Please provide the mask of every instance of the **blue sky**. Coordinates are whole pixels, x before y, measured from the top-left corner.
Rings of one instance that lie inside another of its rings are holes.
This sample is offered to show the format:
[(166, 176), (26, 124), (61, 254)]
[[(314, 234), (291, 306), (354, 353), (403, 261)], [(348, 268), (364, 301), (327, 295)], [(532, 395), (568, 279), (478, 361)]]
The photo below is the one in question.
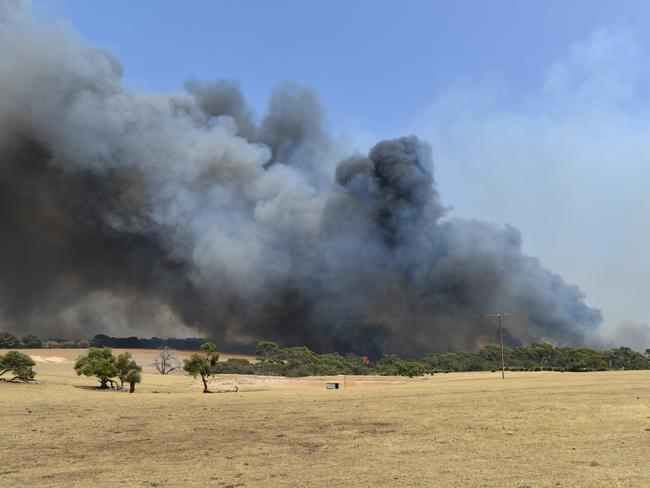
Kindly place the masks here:
[(268, 1), (224, 1), (192, 0), (180, 2), (147, 0), (131, 1), (43, 0), (36, 2), (69, 19), (87, 41), (112, 50), (124, 64), (127, 83), (139, 89), (161, 91), (179, 90), (189, 74), (208, 79), (220, 76), (239, 78), (253, 105), (262, 110), (270, 88), (285, 78), (311, 85), (321, 94), (334, 127), (355, 123), (380, 136), (400, 135), (421, 106), (447, 86), (459, 80), (499, 76), (506, 80), (514, 95), (533, 88), (548, 66), (564, 54), (569, 44), (604, 26), (623, 25), (636, 29), (640, 36), (647, 31), (643, 22), (650, 13), (650, 3), (641, 1), (616, 3), (591, 1), (452, 1), (331, 1), (323, 2), (292, 0)]
[(650, 202), (646, 185), (650, 178), (650, 107), (648, 100), (649, 1), (459, 1), (449, 2), (401, 1), (151, 1), (32, 0), (45, 14), (66, 17), (86, 41), (112, 51), (124, 66), (126, 85), (137, 91), (177, 91), (190, 76), (206, 79), (229, 77), (239, 79), (254, 109), (263, 112), (269, 90), (285, 78), (313, 86), (321, 95), (333, 132), (347, 134), (364, 150), (377, 139), (415, 133), (432, 142), (439, 185), (445, 202), (454, 207), (453, 215), (512, 224), (522, 230), (525, 250), (586, 291), (588, 303), (604, 310), (606, 331), (629, 321), (646, 332), (650, 348), (650, 283), (650, 261), (646, 256)]

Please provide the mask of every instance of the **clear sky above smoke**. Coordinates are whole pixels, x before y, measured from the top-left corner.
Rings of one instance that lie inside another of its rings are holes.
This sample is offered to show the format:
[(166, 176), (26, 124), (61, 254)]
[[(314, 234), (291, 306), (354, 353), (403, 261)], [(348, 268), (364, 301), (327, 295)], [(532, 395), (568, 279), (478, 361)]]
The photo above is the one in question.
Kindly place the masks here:
[(379, 138), (415, 133), (432, 143), (440, 193), (457, 215), (513, 224), (522, 231), (525, 250), (586, 291), (588, 303), (602, 309), (608, 330), (626, 321), (642, 324), (650, 319), (650, 262), (647, 258), (650, 164), (647, 49), (650, 39), (646, 24), (650, 8), (647, 2), (548, 1), (544, 2), (336, 2), (228, 2), (188, 1), (182, 2), (129, 1), (97, 2), (54, 0), (33, 3), (70, 20), (86, 41), (109, 49), (124, 64), (126, 85), (138, 91), (179, 91), (190, 74), (206, 80), (222, 76), (238, 78), (252, 106), (261, 114), (271, 88), (286, 78), (314, 87), (322, 98), (333, 131), (346, 134), (364, 151)]

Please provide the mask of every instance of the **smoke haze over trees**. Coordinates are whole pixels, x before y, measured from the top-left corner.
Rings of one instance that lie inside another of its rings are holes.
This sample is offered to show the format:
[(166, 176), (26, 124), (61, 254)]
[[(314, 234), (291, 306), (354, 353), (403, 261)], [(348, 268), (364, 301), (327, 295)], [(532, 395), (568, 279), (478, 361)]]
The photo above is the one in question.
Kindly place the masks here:
[(439, 197), (430, 145), (412, 136), (378, 142), (367, 155), (352, 152), (328, 133), (325, 111), (313, 89), (287, 82), (271, 93), (267, 112), (258, 118), (249, 107), (236, 81), (219, 79), (213, 81), (189, 80), (186, 93), (135, 93), (123, 88), (121, 64), (110, 53), (85, 45), (64, 23), (40, 21), (18, 2), (0, 1), (0, 226), (0, 323), (3, 329), (61, 337), (90, 337), (95, 334), (205, 336), (222, 344), (248, 344), (263, 337), (285, 344), (303, 344), (315, 350), (376, 354), (386, 351), (412, 356), (433, 350), (474, 349), (495, 327), (490, 320), (470, 316), (503, 311), (515, 313), (507, 325), (511, 345), (541, 340), (577, 345), (590, 342), (602, 320), (600, 312), (586, 305), (581, 291), (521, 252), (521, 236), (515, 228), (453, 217)]

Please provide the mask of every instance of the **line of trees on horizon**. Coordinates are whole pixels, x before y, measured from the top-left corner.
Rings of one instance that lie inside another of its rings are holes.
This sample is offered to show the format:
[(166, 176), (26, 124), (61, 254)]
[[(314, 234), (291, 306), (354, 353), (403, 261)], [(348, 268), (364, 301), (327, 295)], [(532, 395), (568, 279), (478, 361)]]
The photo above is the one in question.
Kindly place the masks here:
[(202, 344), (207, 341), (203, 338), (169, 338), (165, 339), (156, 337), (147, 338), (129, 337), (113, 337), (102, 334), (95, 335), (91, 340), (83, 339), (43, 339), (34, 334), (29, 334), (19, 337), (8, 332), (0, 332), (0, 349), (80, 348), (102, 347), (137, 349), (156, 349), (167, 347), (179, 350), (199, 350)]
[(91, 341), (84, 339), (75, 340), (61, 339), (43, 339), (34, 334), (27, 334), (20, 337), (10, 333), (0, 331), (0, 349), (36, 349), (45, 348), (87, 348), (92, 346)]
[[(387, 353), (374, 363), (366, 357), (350, 354), (343, 356), (337, 353), (318, 354), (303, 346), (281, 348), (274, 342), (265, 341), (258, 343), (255, 363), (239, 357), (220, 362), (216, 346), (208, 341), (201, 344), (200, 353), (193, 353), (182, 361), (182, 370), (195, 378), (200, 376), (204, 387), (203, 392), (208, 393), (208, 379), (216, 374), (274, 375), (289, 377), (347, 375), (420, 376), (428, 374), (468, 371), (498, 371), (501, 356), (500, 347), (493, 345), (488, 345), (473, 353), (464, 351), (431, 354), (419, 360), (406, 360)], [(650, 370), (650, 348), (642, 354), (627, 347), (618, 347), (604, 352), (586, 348), (556, 347), (547, 343), (535, 343), (531, 345), (504, 349), (509, 371), (566, 371), (579, 372), (617, 370)], [(131, 393), (135, 392), (135, 384), (142, 380), (142, 367), (135, 362), (128, 350), (115, 357), (109, 347), (91, 348), (76, 360), (74, 368), (78, 375), (93, 376), (100, 381), (99, 389), (111, 388), (121, 390), (127, 382)], [(34, 380), (34, 359), (16, 350), (11, 350), (0, 356), (0, 381), (20, 382), (30, 382)], [(159, 349), (159, 356), (151, 365), (161, 374), (168, 374), (181, 368), (181, 363), (166, 345)], [(8, 373), (13, 376), (9, 378), (2, 377)], [(115, 379), (119, 379), (119, 387)]]
[[(257, 344), (256, 362), (236, 358), (214, 363), (212, 374), (223, 373), (298, 376), (349, 374), (366, 375), (374, 374), (415, 376), (426, 374), (468, 371), (495, 371), (500, 369), (500, 348), (495, 345), (488, 345), (475, 352), (464, 351), (433, 353), (416, 360), (407, 360), (391, 354), (386, 354), (372, 363), (367, 357), (354, 354), (342, 355), (338, 353), (318, 354), (303, 346), (279, 347), (275, 342), (263, 341)], [(608, 350), (598, 350), (589, 348), (557, 347), (547, 343), (535, 343), (525, 346), (505, 348), (506, 369), (512, 371), (589, 371), (650, 369), (650, 349), (645, 349), (645, 355), (628, 347), (619, 347)], [(101, 334), (95, 335), (92, 340), (64, 341), (43, 340), (31, 333), (20, 338), (6, 332), (0, 332), (0, 349), (61, 347), (98, 348), (142, 348), (188, 350), (200, 350), (206, 342), (204, 338), (163, 339), (155, 337), (148, 339), (133, 337), (119, 338)]]
[[(375, 362), (370, 362), (366, 357), (353, 354), (342, 355), (337, 353), (318, 354), (303, 346), (280, 348), (275, 342), (258, 342), (256, 362), (233, 358), (214, 364), (213, 373), (276, 375), (293, 377), (342, 374), (361, 375), (419, 376), (427, 374), (469, 371), (496, 371), (500, 369), (500, 348), (495, 345), (488, 345), (475, 352), (463, 351), (431, 354), (417, 360), (407, 360), (391, 354), (385, 354)], [(504, 349), (506, 371), (561, 371), (580, 372), (614, 370), (650, 370), (650, 348), (643, 355), (625, 346), (602, 351), (587, 348), (557, 347), (547, 343), (535, 343), (530, 345)]]
[(178, 350), (200, 350), (202, 345), (207, 341), (203, 338), (169, 338), (165, 339), (157, 337), (145, 338), (139, 338), (134, 336), (126, 337), (113, 337), (102, 334), (96, 334), (91, 341), (91, 347), (131, 348), (156, 349), (166, 347)]

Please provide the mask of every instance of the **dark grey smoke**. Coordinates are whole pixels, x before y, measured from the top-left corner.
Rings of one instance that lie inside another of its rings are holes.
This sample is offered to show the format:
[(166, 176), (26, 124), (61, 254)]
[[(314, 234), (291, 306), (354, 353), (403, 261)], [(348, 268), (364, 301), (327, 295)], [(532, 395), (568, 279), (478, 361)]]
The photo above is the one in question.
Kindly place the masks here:
[(227, 116), (231, 118), (235, 125), (235, 132), (248, 140), (254, 140), (257, 136), (252, 112), (247, 106), (244, 95), (237, 80), (218, 79), (212, 82), (202, 82), (192, 78), (185, 85), (189, 93), (193, 96), (195, 105), (206, 117), (222, 117)]
[(471, 316), (500, 311), (517, 313), (506, 322), (511, 343), (544, 339), (560, 343), (583, 343), (602, 321), (600, 312), (585, 305), (583, 293), (523, 254), (517, 229), (452, 218), (438, 196), (430, 147), (412, 136), (380, 142), (366, 155), (344, 156), (324, 125), (324, 112), (313, 90), (287, 82), (272, 93), (267, 113), (258, 125), (236, 81), (187, 82), (188, 95), (135, 94), (122, 87), (120, 64), (107, 52), (88, 47), (61, 25), (35, 20), (27, 9), (0, 4), (0, 328), (52, 336), (91, 336), (96, 333), (167, 335), (204, 334), (223, 344), (242, 344), (265, 338), (287, 344), (302, 343), (321, 351), (334, 350), (376, 354), (384, 350), (412, 356), (427, 351), (472, 347), (494, 337), (494, 320)]

